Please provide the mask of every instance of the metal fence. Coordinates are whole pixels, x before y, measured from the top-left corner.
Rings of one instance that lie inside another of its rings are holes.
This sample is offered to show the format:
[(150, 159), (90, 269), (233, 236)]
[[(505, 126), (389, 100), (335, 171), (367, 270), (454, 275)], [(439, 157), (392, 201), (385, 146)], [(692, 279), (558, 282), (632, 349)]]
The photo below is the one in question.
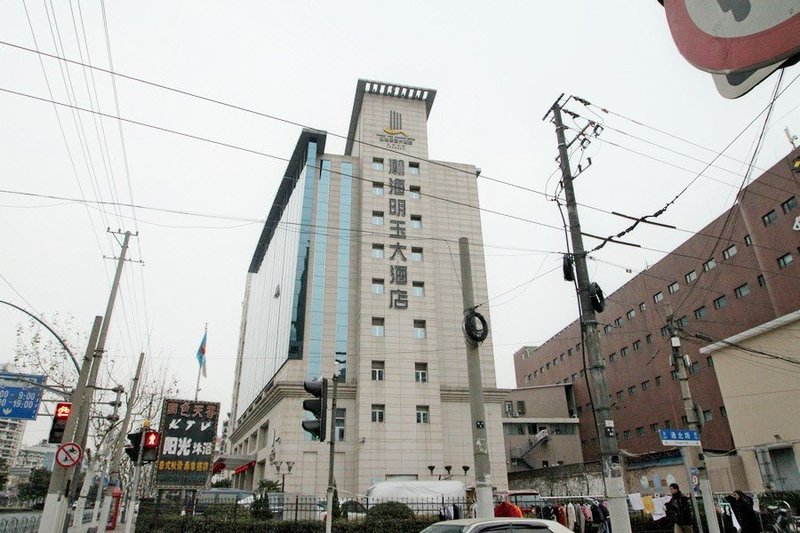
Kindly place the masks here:
[(35, 533), (38, 529), (41, 513), (34, 513), (30, 514), (0, 515), (0, 533)]

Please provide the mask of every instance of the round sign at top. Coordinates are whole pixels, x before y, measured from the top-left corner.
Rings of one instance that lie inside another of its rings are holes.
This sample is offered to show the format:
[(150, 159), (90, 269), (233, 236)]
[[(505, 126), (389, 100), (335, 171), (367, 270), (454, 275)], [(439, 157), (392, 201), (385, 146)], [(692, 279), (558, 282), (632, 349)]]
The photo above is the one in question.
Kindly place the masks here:
[(673, 39), (682, 55), (696, 67), (709, 72), (723, 74), (756, 69), (779, 62), (800, 52), (800, 11), (795, 0), (772, 0), (768, 1), (748, 0), (667, 0), (663, 2)]
[(81, 446), (74, 442), (69, 442), (61, 445), (58, 448), (55, 455), (55, 460), (58, 465), (65, 468), (73, 467), (81, 462), (83, 451)]

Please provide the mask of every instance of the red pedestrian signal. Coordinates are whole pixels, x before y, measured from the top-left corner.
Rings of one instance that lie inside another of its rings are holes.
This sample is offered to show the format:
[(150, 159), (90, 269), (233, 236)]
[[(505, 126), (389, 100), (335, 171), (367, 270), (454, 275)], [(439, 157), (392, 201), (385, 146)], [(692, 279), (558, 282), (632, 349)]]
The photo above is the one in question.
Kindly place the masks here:
[(144, 463), (156, 461), (158, 458), (158, 454), (161, 436), (161, 434), (157, 431), (149, 430), (144, 433), (142, 449), (142, 462)]
[(64, 402), (57, 404), (55, 409), (51, 428), (48, 439), (48, 443), (61, 444), (69, 416), (71, 412), (71, 403)]

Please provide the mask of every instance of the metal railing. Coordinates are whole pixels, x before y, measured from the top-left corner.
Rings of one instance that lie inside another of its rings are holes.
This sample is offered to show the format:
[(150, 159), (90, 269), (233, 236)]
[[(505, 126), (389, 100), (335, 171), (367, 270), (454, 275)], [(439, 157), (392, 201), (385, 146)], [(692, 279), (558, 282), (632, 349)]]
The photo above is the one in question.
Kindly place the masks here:
[(35, 533), (38, 529), (41, 513), (21, 516), (0, 516), (0, 533)]

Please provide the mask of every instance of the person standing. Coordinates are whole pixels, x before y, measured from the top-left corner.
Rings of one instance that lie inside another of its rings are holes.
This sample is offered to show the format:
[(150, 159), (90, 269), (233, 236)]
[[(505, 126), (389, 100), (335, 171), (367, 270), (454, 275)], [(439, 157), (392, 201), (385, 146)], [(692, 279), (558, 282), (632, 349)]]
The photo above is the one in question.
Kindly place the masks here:
[(689, 498), (681, 492), (678, 483), (673, 483), (669, 485), (669, 491), (671, 495), (671, 499), (667, 502), (666, 507), (667, 514), (674, 526), (674, 533), (693, 533), (693, 524), (691, 508)]
[(754, 504), (752, 499), (740, 490), (736, 490), (724, 499), (730, 503), (734, 514), (741, 527), (741, 533), (757, 533), (761, 531), (760, 521), (758, 515), (754, 509)]

